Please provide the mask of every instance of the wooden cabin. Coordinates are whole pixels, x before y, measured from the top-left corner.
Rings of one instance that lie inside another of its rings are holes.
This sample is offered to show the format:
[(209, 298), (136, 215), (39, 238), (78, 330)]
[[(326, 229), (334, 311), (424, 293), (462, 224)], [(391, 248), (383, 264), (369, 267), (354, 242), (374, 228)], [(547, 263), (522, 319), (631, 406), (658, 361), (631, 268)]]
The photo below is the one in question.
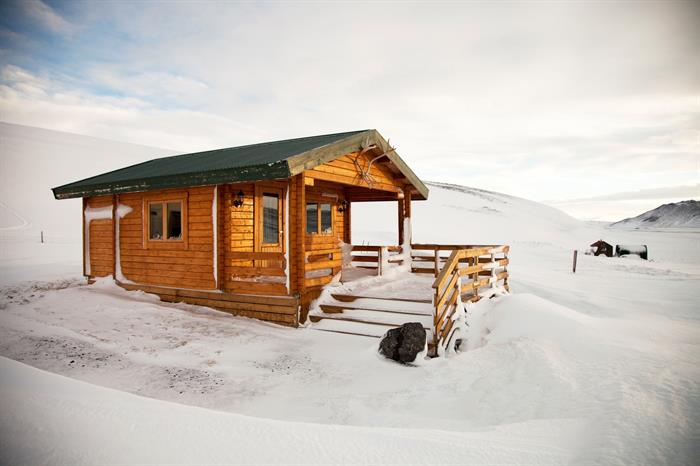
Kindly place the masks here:
[(608, 257), (612, 257), (613, 255), (614, 249), (612, 245), (608, 243), (601, 239), (589, 245), (594, 248), (593, 252), (595, 256), (604, 255)]
[[(83, 198), (83, 274), (90, 280), (111, 275), (121, 287), (158, 294), (163, 300), (209, 306), (238, 315), (294, 326), (305, 320), (308, 305), (343, 267), (341, 245), (352, 242), (351, 211), (355, 202), (390, 201), (397, 202), (398, 249), (404, 241), (404, 224), (410, 225), (411, 203), (428, 198), (428, 189), (376, 130), (363, 130), (242, 146), (155, 159), (54, 188), (55, 199)], [(478, 285), (506, 279), (508, 273), (495, 276), (479, 265), (478, 254), (463, 252), (471, 246), (422, 246), (435, 256), (429, 269), (415, 269), (446, 275), (441, 280), (450, 289), (436, 288), (435, 309), (451, 310), (436, 318), (436, 323), (445, 322), (457, 309), (455, 294), (462, 294), (462, 280), (453, 292), (459, 264), (469, 259), (475, 284), (467, 289), (478, 299)], [(441, 267), (449, 259), (440, 253), (445, 250), (458, 254), (447, 272)], [(494, 254), (489, 248), (474, 250), (488, 256), (480, 262), (493, 263)], [(364, 249), (381, 253), (381, 247), (376, 246)], [(378, 268), (381, 260), (370, 257)]]

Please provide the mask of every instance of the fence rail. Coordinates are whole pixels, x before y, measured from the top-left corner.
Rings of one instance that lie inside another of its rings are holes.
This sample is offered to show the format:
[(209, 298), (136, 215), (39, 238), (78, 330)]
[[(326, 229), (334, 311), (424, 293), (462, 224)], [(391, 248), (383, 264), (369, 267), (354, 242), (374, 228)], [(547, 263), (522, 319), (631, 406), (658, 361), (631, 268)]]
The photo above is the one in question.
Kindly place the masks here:
[[(466, 301), (474, 302), (493, 293), (498, 285), (508, 291), (508, 255), (510, 247), (505, 245), (411, 244), (410, 269), (414, 273), (429, 273), (435, 276), (433, 284), (433, 312), (432, 341), (429, 345), (431, 355), (436, 355), (453, 346), (455, 342), (462, 303)], [(403, 248), (399, 246), (368, 246), (353, 245), (351, 255), (352, 266), (376, 270), (378, 275), (382, 275), (384, 266), (388, 263), (402, 263), (406, 258), (397, 256), (403, 252)]]
[[(445, 260), (432, 286), (434, 290), (433, 305), (434, 303), (432, 353), (437, 354), (453, 345), (457, 328), (455, 323), (458, 319), (461, 304), (465, 301), (477, 301), (495, 287), (501, 280), (504, 289), (508, 290), (508, 274), (507, 270), (509, 246), (480, 246), (471, 246), (453, 247), (450, 254)], [(439, 261), (439, 251), (448, 248), (443, 245), (431, 245), (435, 253), (433, 260), (436, 268)]]
[(382, 269), (385, 261), (391, 264), (401, 264), (404, 260), (393, 258), (404, 250), (401, 246), (383, 246), (361, 245), (353, 245), (351, 253), (351, 262), (356, 267), (376, 270), (378, 275), (382, 275), (383, 271)]

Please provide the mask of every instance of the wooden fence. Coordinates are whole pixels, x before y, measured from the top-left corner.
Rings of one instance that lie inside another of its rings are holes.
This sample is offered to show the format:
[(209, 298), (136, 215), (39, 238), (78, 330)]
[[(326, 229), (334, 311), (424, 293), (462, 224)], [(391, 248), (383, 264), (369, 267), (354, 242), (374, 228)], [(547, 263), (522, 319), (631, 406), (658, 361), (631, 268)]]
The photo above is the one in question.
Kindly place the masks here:
[(285, 254), (278, 252), (226, 252), (224, 291), (238, 293), (282, 295), (287, 295), (286, 280), (286, 263)]
[(376, 270), (378, 275), (382, 275), (382, 267), (385, 261), (392, 264), (402, 264), (403, 260), (394, 257), (402, 252), (402, 246), (387, 246), (353, 245), (351, 253), (351, 262), (356, 267)]
[[(433, 333), (431, 351), (437, 353), (453, 344), (457, 327), (456, 322), (462, 302), (469, 301), (474, 302), (491, 293), (498, 284), (508, 291), (508, 258), (509, 246), (499, 245), (456, 245), (434, 244), (411, 244), (411, 272), (416, 273), (430, 273), (436, 277), (433, 284)], [(401, 246), (352, 246), (352, 260), (353, 266), (376, 270), (378, 275), (382, 275), (382, 263), (403, 263), (403, 259), (394, 256), (403, 252)]]
[[(451, 346), (456, 332), (456, 323), (461, 304), (465, 301), (478, 301), (481, 297), (490, 295), (501, 280), (503, 288), (508, 290), (508, 274), (507, 270), (509, 246), (451, 246), (439, 245), (441, 251), (451, 247), (451, 253), (445, 260), (432, 286), (434, 291), (433, 346), (433, 352), (437, 353)], [(439, 250), (435, 248), (434, 269), (442, 262), (439, 258)]]

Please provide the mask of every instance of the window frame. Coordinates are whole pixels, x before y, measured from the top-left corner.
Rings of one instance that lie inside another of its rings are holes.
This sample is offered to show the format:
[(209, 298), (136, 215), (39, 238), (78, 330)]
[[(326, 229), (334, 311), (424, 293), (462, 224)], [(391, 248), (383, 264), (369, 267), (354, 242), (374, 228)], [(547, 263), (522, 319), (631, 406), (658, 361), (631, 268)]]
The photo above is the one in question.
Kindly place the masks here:
[[(308, 227), (308, 214), (306, 217), (304, 228), (305, 234), (311, 236), (332, 236), (334, 233), (334, 208), (338, 203), (321, 201), (307, 201), (305, 206), (306, 212), (308, 212), (307, 205), (316, 205), (316, 211), (317, 225), (316, 232), (309, 232)], [(325, 204), (330, 205), (330, 228), (328, 232), (324, 232), (322, 229), (322, 211), (321, 206)]]
[[(260, 201), (261, 210), (260, 215), (261, 215), (260, 228), (261, 228), (260, 237), (261, 247), (267, 247), (278, 246), (281, 244), (280, 233), (284, 231), (281, 227), (281, 222), (284, 218), (280, 219), (282, 207), (282, 199), (280, 193), (276, 192), (272, 192), (272, 190), (262, 190)], [(265, 207), (264, 202), (265, 196), (276, 198), (277, 202), (277, 227), (275, 235), (276, 237), (276, 242), (265, 242)]]
[[(145, 249), (187, 249), (188, 245), (188, 217), (187, 213), (188, 201), (188, 197), (186, 194), (170, 195), (163, 194), (159, 195), (154, 195), (144, 196), (143, 203), (143, 243)], [(150, 214), (150, 205), (159, 203), (162, 207), (162, 226), (163, 236), (167, 236), (167, 227), (168, 213), (167, 206), (170, 203), (179, 203), (181, 210), (181, 235), (180, 239), (167, 239), (167, 237), (159, 239), (151, 239), (150, 234), (151, 221)]]

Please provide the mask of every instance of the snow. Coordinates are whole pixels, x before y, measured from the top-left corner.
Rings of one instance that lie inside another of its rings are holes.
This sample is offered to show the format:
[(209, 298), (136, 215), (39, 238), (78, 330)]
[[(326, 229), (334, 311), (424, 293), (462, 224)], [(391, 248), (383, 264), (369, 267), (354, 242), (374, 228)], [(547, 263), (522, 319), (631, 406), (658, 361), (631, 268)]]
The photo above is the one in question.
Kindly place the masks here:
[[(304, 463), (517, 464), (693, 464), (697, 461), (700, 403), (700, 230), (644, 230), (610, 229), (604, 223), (580, 222), (553, 208), (522, 199), (477, 189), (432, 184), (429, 201), (413, 203), (413, 242), (420, 243), (509, 244), (511, 294), (470, 304), (464, 351), (407, 368), (378, 356), (376, 339), (305, 329), (286, 328), (190, 305), (165, 303), (143, 292), (127, 292), (106, 279), (87, 287), (81, 279), (81, 239), (50, 235), (44, 245), (32, 228), (0, 231), (0, 356), (0, 464)], [(396, 239), (396, 202), (385, 205), (359, 203), (352, 208), (353, 242), (392, 245)], [(333, 285), (336, 291), (381, 293), (383, 297), (430, 299), (432, 276), (398, 274), (391, 279), (370, 277)], [(576, 274), (571, 273), (572, 251), (583, 251), (599, 237), (613, 244), (647, 244), (650, 261), (580, 255)], [(22, 218), (38, 218), (37, 212), (14, 208)], [(422, 309), (421, 304), (392, 304), (398, 309)], [(79, 205), (70, 220), (80, 226)]]
[(5, 376), (0, 381), (0, 399), (4, 407), (0, 414), (1, 449), (3, 462), (7, 464), (265, 464), (434, 464), (495, 463), (562, 464), (570, 458), (563, 446), (572, 443), (578, 425), (570, 422), (561, 422), (567, 433), (554, 432), (548, 423), (535, 422), (527, 426), (517, 424), (468, 433), (436, 430), (420, 430), (393, 428), (366, 429), (353, 427), (272, 421), (149, 399), (85, 383), (32, 368), (0, 357), (0, 370)]

